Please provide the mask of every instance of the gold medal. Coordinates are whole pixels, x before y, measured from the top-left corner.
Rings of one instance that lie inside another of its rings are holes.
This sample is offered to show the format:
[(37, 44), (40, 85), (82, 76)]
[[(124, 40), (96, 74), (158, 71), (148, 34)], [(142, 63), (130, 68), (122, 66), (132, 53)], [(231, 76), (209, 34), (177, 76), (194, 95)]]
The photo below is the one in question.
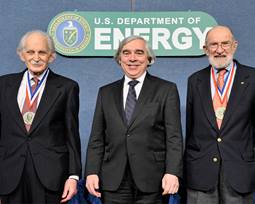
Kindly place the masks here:
[(220, 120), (223, 120), (224, 115), (226, 108), (224, 107), (220, 107), (216, 109), (215, 114), (216, 118)]
[(23, 114), (23, 119), (25, 124), (27, 125), (31, 125), (33, 121), (35, 114), (34, 112), (27, 112)]

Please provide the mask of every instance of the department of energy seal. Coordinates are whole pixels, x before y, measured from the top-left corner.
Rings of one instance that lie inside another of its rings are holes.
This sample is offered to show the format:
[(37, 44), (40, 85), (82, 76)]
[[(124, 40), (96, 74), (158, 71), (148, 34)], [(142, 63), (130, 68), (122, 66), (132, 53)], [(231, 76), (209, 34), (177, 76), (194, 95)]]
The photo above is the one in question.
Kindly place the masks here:
[(74, 13), (70, 13), (66, 12), (62, 13), (54, 18), (51, 22), (49, 26), (48, 31), (49, 35), (53, 38), (54, 44), (55, 42), (56, 51), (64, 55), (71, 55), (75, 53), (81, 52), (89, 43), (91, 38), (91, 30), (89, 25), (87, 21), (81, 16)]

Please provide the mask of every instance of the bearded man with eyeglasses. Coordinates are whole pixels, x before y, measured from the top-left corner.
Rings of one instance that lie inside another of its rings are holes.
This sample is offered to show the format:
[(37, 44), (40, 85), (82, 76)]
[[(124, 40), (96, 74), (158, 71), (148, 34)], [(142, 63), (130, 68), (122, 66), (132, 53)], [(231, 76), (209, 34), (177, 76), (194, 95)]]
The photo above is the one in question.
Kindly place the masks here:
[(233, 58), (237, 48), (238, 44), (230, 28), (225, 26), (217, 26), (208, 31), (205, 41), (204, 50), (211, 65), (191, 75), (188, 80), (186, 127), (185, 171), (187, 187), (187, 204), (203, 204), (208, 203), (219, 204), (252, 204), (253, 200), (252, 193), (255, 189), (255, 158), (254, 154), (255, 146), (255, 69), (241, 64)]

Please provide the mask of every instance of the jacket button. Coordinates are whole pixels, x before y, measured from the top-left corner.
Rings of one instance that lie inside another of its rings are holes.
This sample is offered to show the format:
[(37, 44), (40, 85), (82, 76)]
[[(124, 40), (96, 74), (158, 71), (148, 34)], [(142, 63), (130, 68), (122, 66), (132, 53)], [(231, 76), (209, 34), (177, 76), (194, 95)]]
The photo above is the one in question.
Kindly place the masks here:
[(130, 137), (132, 135), (128, 134), (127, 133), (127, 137)]
[(217, 157), (213, 157), (213, 159), (212, 159), (214, 163), (218, 162), (218, 158)]
[(222, 142), (222, 140), (219, 136), (217, 139), (217, 142)]

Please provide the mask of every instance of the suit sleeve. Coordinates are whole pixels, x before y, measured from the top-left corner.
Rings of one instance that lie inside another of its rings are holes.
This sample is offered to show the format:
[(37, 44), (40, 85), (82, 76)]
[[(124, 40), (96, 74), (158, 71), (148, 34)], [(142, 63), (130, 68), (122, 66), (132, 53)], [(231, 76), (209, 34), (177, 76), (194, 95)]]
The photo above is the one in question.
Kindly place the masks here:
[(188, 83), (187, 93), (186, 104), (186, 141), (188, 140), (190, 133), (191, 135), (192, 121), (192, 88), (191, 81), (189, 78)]
[(253, 101), (252, 110), (251, 119), (253, 127), (253, 150), (255, 154), (255, 100)]
[(95, 111), (93, 121), (91, 133), (88, 145), (86, 158), (85, 173), (85, 177), (91, 174), (95, 174), (99, 175), (100, 170), (103, 157), (104, 153), (104, 148), (105, 144), (104, 140), (105, 136), (105, 121), (103, 108), (102, 101), (102, 93), (101, 89), (100, 89), (98, 94)]
[(80, 176), (81, 174), (81, 148), (80, 144), (79, 125), (79, 121), (78, 117), (79, 109), (79, 87), (77, 83), (75, 83), (68, 91), (68, 97), (66, 111), (66, 125), (68, 133), (67, 134), (67, 143), (69, 154), (69, 175), (76, 175)]
[(169, 91), (168, 90), (168, 95), (166, 100), (166, 104), (164, 113), (165, 117), (166, 137), (166, 145), (167, 149), (166, 162), (166, 173), (169, 173), (175, 175), (179, 177), (182, 177), (182, 171), (183, 167), (182, 163), (183, 149), (183, 144), (182, 131), (181, 124), (180, 107), (180, 103), (179, 96), (176, 85), (173, 85)]

